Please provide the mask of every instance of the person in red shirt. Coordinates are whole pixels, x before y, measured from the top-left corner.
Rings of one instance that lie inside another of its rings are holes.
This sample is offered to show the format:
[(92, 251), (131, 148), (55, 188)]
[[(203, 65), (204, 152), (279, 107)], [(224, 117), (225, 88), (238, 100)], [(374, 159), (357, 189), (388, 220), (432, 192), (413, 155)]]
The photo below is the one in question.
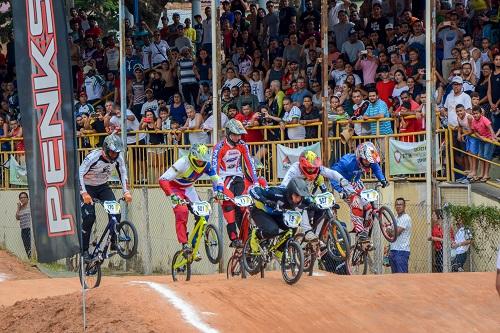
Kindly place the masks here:
[(389, 99), (394, 89), (395, 83), (394, 81), (390, 79), (389, 75), (390, 69), (388, 65), (383, 65), (379, 67), (378, 71), (380, 75), (381, 80), (376, 83), (376, 89), (378, 93), (380, 99), (384, 101), (387, 105), (389, 109), (392, 105), (392, 103)]
[[(443, 246), (442, 241), (443, 243), (443, 226), (442, 228), (443, 214), (440, 209), (437, 209), (432, 212), (431, 222), (432, 226), (431, 236), (427, 239), (433, 242), (433, 248), (435, 252), (434, 270), (437, 272), (442, 272), (443, 264), (443, 251), (442, 253)], [(454, 229), (450, 228), (450, 241), (454, 241), (454, 235), (453, 230)]]
[(99, 27), (95, 18), (91, 17), (89, 19), (90, 30), (89, 28), (85, 33), (86, 37), (91, 37), (95, 39), (102, 37), (103, 33), (103, 30)]
[[(415, 118), (407, 118), (403, 120), (405, 124), (404, 128), (400, 128), (400, 133), (404, 132), (409, 133), (418, 132), (423, 130), (423, 122), (422, 114), (420, 106), (417, 102), (412, 99), (410, 93), (407, 91), (403, 91), (400, 96), (402, 103), (394, 112), (394, 117), (398, 117), (415, 116)], [(399, 140), (407, 142), (415, 142), (415, 136), (410, 136), (408, 137), (401, 137)], [(408, 106), (405, 108), (402, 106), (406, 104)]]
[(238, 113), (235, 117), (235, 119), (239, 120), (243, 125), (248, 133), (242, 135), (242, 139), (246, 142), (263, 142), (263, 135), (262, 130), (258, 129), (249, 129), (252, 127), (260, 125), (259, 119), (259, 115), (252, 110), (249, 104), (244, 104), (242, 107), (241, 113)]

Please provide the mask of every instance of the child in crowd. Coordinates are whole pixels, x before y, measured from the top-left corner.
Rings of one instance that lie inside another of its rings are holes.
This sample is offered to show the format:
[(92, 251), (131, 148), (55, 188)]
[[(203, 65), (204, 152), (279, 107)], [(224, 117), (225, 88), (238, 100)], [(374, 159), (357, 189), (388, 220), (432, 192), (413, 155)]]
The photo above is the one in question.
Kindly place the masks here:
[(481, 182), (485, 182), (490, 179), (489, 174), (490, 164), (487, 162), (492, 160), (495, 149), (495, 145), (490, 141), (496, 141), (497, 139), (494, 131), (491, 125), (491, 121), (483, 115), (479, 106), (472, 107), (472, 113), (473, 119), (471, 124), (471, 128), (473, 132), (478, 138), (480, 140), (478, 144), (478, 155), (483, 159), (487, 161), (481, 161), (483, 165), (482, 170), (482, 177), (477, 180)]
[(470, 181), (477, 181), (476, 177), (477, 159), (473, 156), (469, 154), (478, 155), (478, 140), (470, 135), (472, 132), (471, 127), (473, 116), (465, 111), (465, 107), (461, 104), (458, 104), (456, 107), (457, 118), (458, 122), (458, 132), (457, 139), (461, 144), (461, 148), (467, 152), (466, 157), (464, 160), (465, 168), (465, 173)]

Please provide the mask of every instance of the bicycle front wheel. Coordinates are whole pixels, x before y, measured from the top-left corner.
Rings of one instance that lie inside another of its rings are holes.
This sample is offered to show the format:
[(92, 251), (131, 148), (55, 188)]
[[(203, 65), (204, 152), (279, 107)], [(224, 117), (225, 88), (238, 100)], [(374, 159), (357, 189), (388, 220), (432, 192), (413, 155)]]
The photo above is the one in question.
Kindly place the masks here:
[(124, 259), (130, 259), (137, 253), (138, 243), (138, 235), (137, 231), (135, 227), (131, 222), (127, 221), (123, 221), (118, 224), (116, 228), (117, 238), (117, 251), (120, 256)]
[(222, 257), (222, 250), (223, 252), (221, 238), (219, 231), (213, 224), (207, 224), (205, 231), (205, 249), (207, 256), (209, 260), (212, 264), (218, 264)]
[(304, 266), (304, 254), (301, 247), (297, 242), (293, 240), (289, 240), (286, 244), (282, 257), (281, 264), (281, 268), (282, 274), (284, 281), (288, 284), (294, 284), (298, 282), (303, 272)]
[(172, 277), (174, 282), (179, 281), (189, 281), (191, 276), (191, 264), (187, 258), (185, 258), (183, 250), (178, 250), (174, 255), (171, 266), (171, 271)]
[(350, 250), (350, 256), (347, 262), (347, 266), (346, 273), (349, 275), (366, 275), (368, 270), (368, 253), (358, 248), (362, 245), (357, 244)]
[[(81, 284), (85, 289), (90, 289), (97, 288), (100, 284), (102, 276), (101, 265), (101, 261), (95, 261), (90, 263), (84, 263), (83, 266), (84, 271), (82, 273), (82, 266), (80, 261), (79, 264), (79, 276)], [(81, 257), (80, 260), (84, 260)]]
[(386, 206), (381, 206), (378, 213), (378, 220), (381, 231), (384, 237), (388, 241), (392, 243), (396, 241), (397, 237), (397, 221), (391, 209)]
[(303, 250), (304, 258), (304, 268), (303, 270), (308, 273), (309, 276), (312, 276), (314, 270), (314, 266), (316, 259), (316, 252), (314, 249), (313, 245), (308, 242), (304, 239), (304, 234), (302, 233), (298, 233), (300, 234), (296, 234), (294, 238), (296, 242), (300, 244)]
[(246, 278), (246, 273), (244, 267), (242, 267), (242, 255), (233, 254), (229, 260), (228, 259), (227, 272), (227, 279), (228, 279), (241, 276), (241, 278)]
[(334, 259), (339, 260), (348, 260), (350, 252), (350, 243), (349, 238), (345, 230), (338, 220), (334, 220), (328, 227), (328, 232), (327, 249), (329, 253)]
[(252, 238), (248, 238), (244, 245), (242, 255), (241, 261), (243, 265), (243, 269), (251, 275), (255, 275), (256, 274), (261, 270), (261, 266), (262, 258), (260, 254), (256, 254), (252, 253), (252, 252), (250, 244), (250, 239)]

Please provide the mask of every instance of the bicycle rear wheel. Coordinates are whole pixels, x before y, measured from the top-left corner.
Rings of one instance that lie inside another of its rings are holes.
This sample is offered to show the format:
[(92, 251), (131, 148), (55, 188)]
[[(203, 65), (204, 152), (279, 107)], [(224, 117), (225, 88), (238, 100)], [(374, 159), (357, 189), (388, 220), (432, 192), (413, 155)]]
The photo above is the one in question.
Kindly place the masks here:
[(328, 227), (327, 249), (329, 253), (334, 259), (339, 260), (348, 260), (350, 253), (350, 243), (349, 238), (345, 230), (341, 224), (336, 220), (330, 223)]
[(217, 264), (221, 260), (222, 256), (222, 250), (223, 252), (221, 238), (220, 234), (218, 230), (215, 226), (211, 224), (207, 224), (204, 232), (205, 238), (205, 249), (207, 256), (209, 260), (212, 264)]
[(387, 241), (391, 242), (395, 242), (397, 238), (397, 232), (396, 234), (397, 226), (397, 221), (391, 209), (386, 206), (381, 206), (378, 213), (378, 220), (381, 231), (384, 237)]
[(131, 222), (127, 221), (123, 221), (118, 224), (116, 228), (117, 238), (117, 251), (120, 256), (124, 259), (130, 259), (137, 253), (138, 243), (138, 235), (137, 231), (135, 227)]
[[(79, 276), (81, 285), (86, 289), (90, 289), (97, 288), (100, 284), (102, 276), (101, 265), (101, 261), (96, 261), (89, 263), (83, 263), (84, 270), (82, 275), (82, 266), (80, 261), (78, 266), (79, 268)], [(81, 257), (80, 260), (84, 260)]]
[(286, 242), (285, 248), (282, 255), (281, 266), (282, 274), (284, 281), (288, 284), (294, 284), (298, 282), (303, 272), (304, 266), (304, 254), (301, 247), (297, 242), (291, 239)]
[(309, 276), (312, 276), (314, 269), (314, 265), (316, 261), (316, 251), (314, 251), (313, 247), (309, 242), (305, 241), (303, 233), (299, 233), (294, 236), (295, 241), (301, 245), (304, 255), (304, 272), (307, 272)]
[(179, 281), (189, 281), (191, 276), (191, 264), (188, 259), (184, 258), (184, 253), (181, 249), (174, 254), (171, 266), (171, 271), (172, 277), (174, 282)]
[(360, 249), (361, 244), (357, 244), (353, 246), (350, 252), (350, 256), (347, 262), (347, 268), (346, 273), (349, 275), (366, 275), (368, 268), (368, 253)]

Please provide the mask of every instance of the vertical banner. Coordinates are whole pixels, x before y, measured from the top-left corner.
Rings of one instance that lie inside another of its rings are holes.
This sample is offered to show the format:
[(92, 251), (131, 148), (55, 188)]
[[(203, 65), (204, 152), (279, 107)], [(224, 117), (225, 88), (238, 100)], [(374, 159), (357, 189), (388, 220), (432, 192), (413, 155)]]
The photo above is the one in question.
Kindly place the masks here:
[(300, 155), (305, 149), (312, 150), (321, 158), (321, 145), (319, 142), (308, 146), (294, 148), (290, 148), (286, 146), (282, 145), (277, 145), (277, 153), (278, 157), (277, 166), (278, 170), (277, 171), (278, 178), (284, 178), (288, 169), (291, 165), (299, 160)]
[(56, 0), (12, 0), (16, 59), (16, 70), (20, 101), (21, 115), (26, 152), (26, 163), (31, 206), (32, 221), (39, 262), (49, 262), (74, 255), (79, 251), (79, 226), (80, 216), (77, 155), (73, 113), (73, 104), (70, 60), (67, 43), (67, 32), (64, 8), (64, 1)]

